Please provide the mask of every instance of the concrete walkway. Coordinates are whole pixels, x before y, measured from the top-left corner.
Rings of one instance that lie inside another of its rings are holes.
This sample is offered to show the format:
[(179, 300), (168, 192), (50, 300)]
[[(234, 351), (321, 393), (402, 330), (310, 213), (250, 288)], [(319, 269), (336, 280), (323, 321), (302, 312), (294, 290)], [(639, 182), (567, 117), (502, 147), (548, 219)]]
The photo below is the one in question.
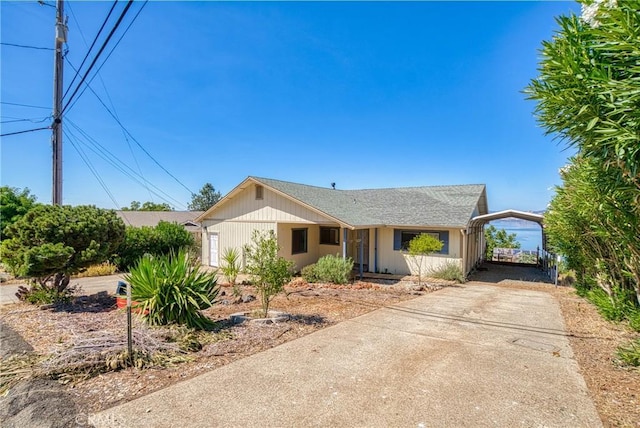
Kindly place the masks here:
[(602, 425), (572, 355), (557, 302), (547, 293), (499, 288), (487, 285), (471, 284), (449, 288), (350, 320), (241, 360), (138, 399), (91, 416), (89, 421), (99, 427), (318, 427), (465, 427), (493, 426), (598, 427)]

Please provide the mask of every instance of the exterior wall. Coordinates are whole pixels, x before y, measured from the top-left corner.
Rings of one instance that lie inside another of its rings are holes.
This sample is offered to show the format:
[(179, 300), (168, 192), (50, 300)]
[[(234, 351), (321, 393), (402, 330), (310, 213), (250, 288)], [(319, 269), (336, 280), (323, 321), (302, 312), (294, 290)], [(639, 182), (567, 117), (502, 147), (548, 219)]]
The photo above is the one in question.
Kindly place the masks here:
[(263, 199), (256, 200), (255, 185), (250, 185), (236, 196), (230, 201), (218, 209), (215, 213), (215, 219), (224, 219), (238, 221), (253, 222), (266, 221), (282, 223), (297, 223), (330, 224), (331, 222), (325, 217), (290, 200), (276, 193), (263, 186)]
[(214, 221), (204, 220), (203, 225), (202, 250), (202, 262), (205, 266), (210, 264), (209, 252), (210, 246), (209, 235), (217, 232), (219, 236), (218, 251), (220, 258), (227, 248), (235, 248), (240, 252), (243, 263), (242, 252), (243, 246), (251, 242), (251, 237), (254, 230), (258, 230), (262, 232), (272, 230), (277, 233), (275, 223), (261, 222), (245, 222), (223, 221)]
[[(388, 227), (378, 229), (378, 271), (383, 273), (386, 272), (394, 274), (418, 274), (406, 252), (398, 250), (394, 250), (394, 228)], [(445, 229), (449, 234), (449, 249), (448, 254), (436, 254), (424, 257), (423, 269), (434, 268), (450, 261), (462, 264), (461, 234), (459, 229)], [(424, 230), (428, 231), (430, 229), (421, 228), (420, 230)], [(411, 230), (411, 228), (403, 228), (403, 230)], [(371, 260), (373, 264), (373, 258)]]
[[(278, 243), (280, 247), (279, 255), (288, 260), (292, 260), (296, 263), (295, 270), (299, 271), (305, 266), (316, 262), (319, 257), (319, 226), (315, 225), (287, 224), (278, 224), (277, 229)], [(307, 228), (307, 253), (292, 254), (292, 230), (298, 228)]]

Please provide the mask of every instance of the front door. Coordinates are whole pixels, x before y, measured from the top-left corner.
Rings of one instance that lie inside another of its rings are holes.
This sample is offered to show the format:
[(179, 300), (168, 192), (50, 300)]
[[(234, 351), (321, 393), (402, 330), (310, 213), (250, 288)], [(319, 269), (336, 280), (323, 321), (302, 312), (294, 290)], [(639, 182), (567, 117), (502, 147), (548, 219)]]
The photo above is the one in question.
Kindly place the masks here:
[(354, 261), (354, 270), (359, 271), (360, 267), (360, 263), (362, 260), (363, 268), (363, 272), (368, 272), (369, 268), (369, 229), (361, 229), (353, 231), (354, 239), (352, 240), (351, 253), (352, 257)]
[(210, 248), (209, 261), (209, 265), (213, 267), (219, 267), (219, 236), (216, 232), (215, 234), (210, 234)]

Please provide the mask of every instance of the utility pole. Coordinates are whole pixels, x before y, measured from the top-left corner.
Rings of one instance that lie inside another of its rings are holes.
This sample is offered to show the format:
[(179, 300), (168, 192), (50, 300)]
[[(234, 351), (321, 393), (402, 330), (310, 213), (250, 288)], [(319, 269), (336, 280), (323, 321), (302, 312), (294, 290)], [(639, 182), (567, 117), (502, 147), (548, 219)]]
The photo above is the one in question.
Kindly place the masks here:
[(64, 4), (63, 0), (57, 0), (56, 5), (55, 48), (54, 55), (54, 81), (53, 104), (52, 140), (53, 160), (53, 177), (52, 200), (53, 205), (62, 205), (62, 125), (63, 71), (64, 60), (63, 55), (63, 45), (66, 41), (67, 33), (67, 28), (64, 15)]

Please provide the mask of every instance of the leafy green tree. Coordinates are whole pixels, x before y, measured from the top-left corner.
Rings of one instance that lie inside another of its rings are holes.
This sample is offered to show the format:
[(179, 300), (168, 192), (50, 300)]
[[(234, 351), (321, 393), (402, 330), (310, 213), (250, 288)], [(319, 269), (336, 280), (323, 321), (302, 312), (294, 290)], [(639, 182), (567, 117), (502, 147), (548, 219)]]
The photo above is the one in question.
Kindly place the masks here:
[(138, 227), (127, 227), (124, 240), (117, 249), (113, 261), (120, 271), (128, 271), (142, 257), (146, 254), (154, 255), (158, 256), (163, 255), (167, 255), (172, 252), (176, 253), (181, 249), (190, 249), (194, 244), (194, 240), (193, 235), (186, 230), (183, 226), (173, 222), (160, 221), (155, 227), (146, 226)]
[(28, 188), (20, 189), (7, 186), (2, 186), (0, 189), (0, 240), (5, 239), (5, 228), (9, 225), (15, 223), (18, 219), (29, 211), (36, 203), (36, 197), (30, 194), (30, 190)]
[(279, 249), (275, 235), (273, 231), (263, 234), (259, 230), (254, 230), (252, 237), (252, 244), (245, 247), (245, 252), (247, 259), (246, 271), (252, 276), (258, 293), (260, 297), (263, 317), (267, 317), (271, 300), (279, 293), (284, 290), (284, 285), (290, 281), (293, 275), (294, 263), (277, 255)]
[(139, 201), (132, 201), (129, 207), (122, 207), (121, 210), (124, 211), (173, 211), (173, 208), (169, 204), (165, 203), (156, 203), (148, 201), (141, 204)]
[(422, 233), (415, 237), (409, 242), (408, 251), (410, 258), (418, 273), (418, 285), (421, 285), (421, 282), (423, 271), (424, 258), (430, 254), (438, 252), (442, 249), (444, 242), (434, 237), (433, 235)]
[(489, 260), (491, 260), (493, 256), (494, 248), (512, 248), (517, 249), (521, 247), (521, 244), (516, 240), (517, 236), (515, 233), (509, 234), (503, 229), (497, 229), (494, 225), (490, 225), (484, 229), (485, 239), (485, 257)]
[(551, 244), (566, 257), (570, 267), (576, 270), (578, 281), (584, 287), (598, 286), (606, 292), (613, 304), (620, 300), (616, 296), (630, 292), (636, 305), (640, 304), (640, 221), (640, 64), (640, 0), (626, 0), (617, 2), (583, 1), (583, 17), (571, 16), (558, 17), (559, 29), (552, 40), (543, 43), (539, 75), (526, 89), (530, 99), (537, 101), (536, 113), (538, 120), (548, 133), (554, 134), (579, 151), (562, 173), (563, 185), (557, 189), (545, 222)]
[(578, 148), (583, 156), (599, 159), (603, 168), (613, 168), (618, 170), (621, 178), (640, 189), (640, 155), (638, 111), (640, 100), (640, 39), (638, 32), (640, 25), (640, 0), (624, 0), (611, 7), (610, 2), (596, 1), (581, 1), (585, 12), (583, 16), (562, 16), (556, 19), (560, 27), (551, 40), (543, 42), (541, 63), (539, 69), (540, 75), (525, 89), (530, 98), (537, 101), (536, 113), (539, 122), (550, 134), (555, 134), (572, 146)]
[[(92, 265), (104, 262), (114, 253), (124, 236), (125, 225), (114, 211), (97, 208), (93, 206), (61, 206), (37, 205), (13, 224), (7, 227), (7, 239), (2, 242), (1, 248), (3, 261), (16, 276), (27, 277), (33, 280), (32, 289), (46, 289), (63, 294), (69, 283), (71, 275), (82, 271)], [(24, 288), (18, 297), (25, 297), (30, 291)]]
[(217, 203), (221, 198), (221, 193), (215, 190), (215, 189), (211, 183), (206, 183), (202, 188), (197, 194), (192, 194), (192, 198), (191, 202), (188, 206), (188, 211), (205, 211)]

